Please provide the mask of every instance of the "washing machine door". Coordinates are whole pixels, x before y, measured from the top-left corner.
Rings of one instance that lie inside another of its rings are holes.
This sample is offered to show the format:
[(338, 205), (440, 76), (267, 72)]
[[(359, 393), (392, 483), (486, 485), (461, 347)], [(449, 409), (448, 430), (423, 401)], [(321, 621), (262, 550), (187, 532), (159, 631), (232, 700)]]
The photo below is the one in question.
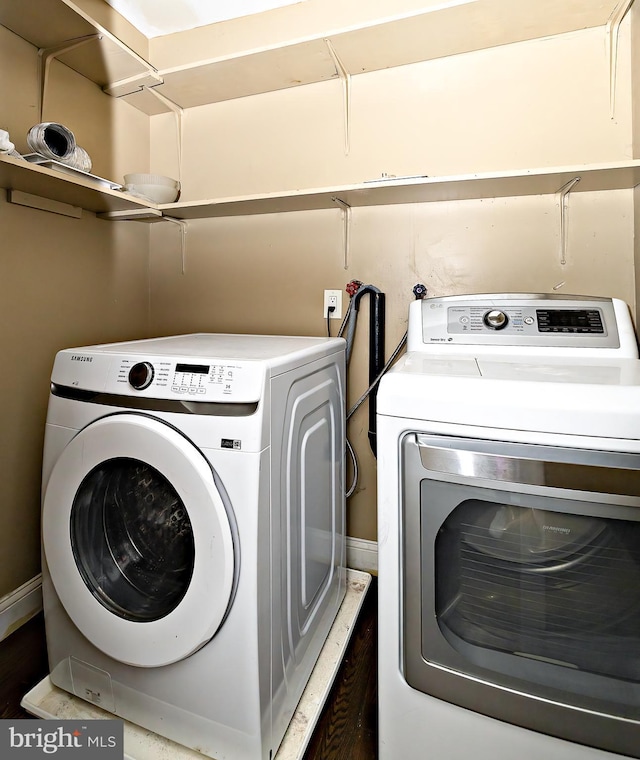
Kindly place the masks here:
[(209, 462), (190, 440), (168, 424), (143, 414), (124, 413), (106, 416), (84, 428), (70, 441), (53, 468), (43, 499), (43, 547), (52, 582), (65, 610), (82, 634), (104, 653), (117, 660), (134, 666), (155, 667), (173, 663), (193, 653), (214, 636), (227, 614), (235, 589), (237, 567), (230, 504)]

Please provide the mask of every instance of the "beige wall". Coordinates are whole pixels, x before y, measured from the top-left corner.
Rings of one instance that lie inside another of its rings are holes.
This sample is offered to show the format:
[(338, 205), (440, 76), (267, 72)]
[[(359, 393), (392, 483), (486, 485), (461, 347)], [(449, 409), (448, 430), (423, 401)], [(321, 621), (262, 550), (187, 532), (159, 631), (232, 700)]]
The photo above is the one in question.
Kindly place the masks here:
[[(184, 200), (346, 184), (379, 177), (381, 173), (445, 175), (622, 160), (632, 156), (629, 25), (626, 21), (621, 35), (616, 115), (610, 119), (607, 63), (603, 29), (589, 30), (353, 77), (351, 151), (345, 156), (341, 85), (336, 80), (188, 110), (185, 118), (182, 173)], [(291, 213), (189, 222), (185, 270), (182, 275), (179, 230), (156, 224), (151, 232), (151, 326), (153, 332), (212, 331), (323, 334), (322, 290), (343, 287), (353, 278), (376, 285), (387, 294), (387, 355), (403, 335), (412, 286), (422, 281), (433, 296), (484, 291), (552, 291), (617, 296), (635, 305), (632, 192), (573, 194), (570, 199), (567, 265), (560, 265), (558, 198), (545, 196), (353, 209), (349, 269), (343, 269), (342, 224), (340, 210)], [(348, 435), (356, 447), (361, 468), (358, 493), (348, 502), (348, 534), (375, 540), (375, 464), (367, 443), (368, 410), (365, 404), (352, 419)], [(152, 161), (155, 170), (175, 176), (178, 170), (175, 121), (171, 115), (151, 117)], [(364, 302), (350, 371), (349, 406), (367, 385), (368, 304)]]
[[(0, 291), (5, 319), (0, 341), (6, 368), (0, 398), (3, 415), (0, 473), (0, 596), (27, 580), (39, 570), (39, 471), (49, 372), (56, 349), (65, 346), (189, 331), (324, 334), (322, 290), (341, 287), (354, 278), (375, 284), (387, 294), (387, 354), (404, 334), (412, 285), (423, 281), (433, 296), (487, 290), (557, 291), (617, 296), (635, 306), (633, 192), (571, 194), (567, 264), (559, 264), (559, 200), (551, 196), (353, 209), (348, 270), (343, 269), (342, 220), (339, 209), (189, 222), (184, 263), (177, 224), (104, 223), (86, 212), (80, 221), (9, 204), (0, 196), (2, 274)], [(634, 156), (630, 19), (621, 30), (616, 117), (609, 116), (608, 71), (603, 29), (588, 30), (353, 77), (349, 154), (345, 154), (341, 84), (337, 80), (190, 109), (185, 115), (182, 160), (183, 200), (347, 184), (379, 177), (382, 173), (445, 175), (622, 160)], [(94, 173), (117, 180), (128, 171), (151, 170), (175, 176), (180, 172), (174, 115), (148, 117), (120, 101), (109, 99), (93, 83), (54, 63), (44, 119), (65, 122), (94, 159)], [(0, 127), (8, 129), (23, 152), (27, 128), (37, 123), (36, 50), (0, 27)], [(375, 463), (366, 442), (367, 405), (354, 416), (348, 431), (362, 466), (358, 492), (349, 502), (349, 534), (375, 540)], [(367, 381), (367, 301), (363, 303), (349, 379), (349, 405), (359, 396)], [(244, 32), (240, 22), (225, 25), (225, 35), (237, 28), (239, 44), (256, 35), (255, 16)], [(181, 62), (185, 51), (160, 39), (154, 49)]]
[[(640, 6), (636, 3), (631, 9), (629, 16), (631, 43), (631, 67), (633, 72), (640, 72)], [(640, 76), (636, 75), (632, 79), (632, 93), (633, 157), (640, 157)], [(640, 230), (640, 189), (636, 188), (634, 192), (634, 229)], [(635, 272), (640, 271), (640, 234), (634, 238), (635, 266)], [(635, 281), (635, 299), (636, 305), (640, 304), (640, 277), (636, 276)], [(638, 325), (636, 320), (636, 329)]]
[[(125, 223), (108, 223), (85, 211), (80, 220), (6, 203), (5, 191), (0, 191), (0, 303), (3, 307), (0, 346), (3, 364), (0, 399), (0, 598), (40, 572), (40, 467), (50, 372), (55, 352), (62, 347), (130, 338), (148, 334), (148, 226)], [(147, 119), (127, 105), (112, 101), (95, 86), (63, 66), (53, 64), (46, 119), (66, 123), (93, 158), (97, 175), (116, 178), (137, 155), (149, 156)], [(26, 151), (26, 131), (37, 122), (36, 49), (0, 26), (0, 127), (8, 130), (21, 153)]]

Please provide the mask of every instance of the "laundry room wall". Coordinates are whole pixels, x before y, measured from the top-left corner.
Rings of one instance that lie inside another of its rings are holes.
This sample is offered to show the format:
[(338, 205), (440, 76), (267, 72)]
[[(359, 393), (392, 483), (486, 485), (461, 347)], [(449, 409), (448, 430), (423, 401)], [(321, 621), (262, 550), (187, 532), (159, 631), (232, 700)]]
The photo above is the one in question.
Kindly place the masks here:
[[(325, 334), (321, 291), (340, 288), (353, 278), (376, 285), (387, 294), (387, 356), (403, 335), (413, 284), (424, 282), (431, 296), (498, 290), (556, 291), (618, 296), (636, 308), (636, 292), (634, 234), (640, 215), (632, 190), (570, 194), (567, 261), (560, 264), (559, 202), (555, 195), (353, 209), (346, 269), (340, 209), (188, 222), (184, 252), (178, 225), (103, 222), (85, 211), (79, 220), (11, 204), (0, 194), (3, 325), (0, 340), (4, 361), (0, 477), (0, 597), (31, 578), (39, 569), (39, 498), (42, 439), (50, 369), (58, 347), (190, 331)], [(187, 109), (183, 120), (182, 200), (228, 197), (362, 182), (383, 175), (444, 175), (617, 161), (640, 155), (633, 108), (640, 109), (637, 57), (640, 43), (636, 3), (621, 26), (615, 115), (609, 113), (609, 73), (604, 26), (353, 76), (349, 152), (345, 153), (343, 95), (339, 79)], [(8, 129), (22, 153), (28, 128), (42, 119), (66, 123), (94, 159), (94, 173), (120, 182), (126, 171), (152, 171), (177, 176), (180, 170), (175, 116), (168, 114), (150, 118), (55, 61), (52, 65), (45, 114), (37, 110), (37, 49), (0, 26), (0, 128)], [(168, 67), (200, 58), (316, 35), (330, 17), (344, 26), (439, 4), (439, 0), (385, 0), (378, 3), (307, 0), (285, 9), (152, 41), (149, 58)], [(349, 503), (349, 535), (376, 540), (375, 460), (368, 447), (366, 403), (354, 416), (348, 429), (360, 463), (359, 487)], [(349, 406), (367, 385), (368, 303), (364, 300), (349, 375)], [(76, 0), (76, 5), (103, 23), (144, 56), (139, 40), (101, 0)], [(472, 49), (474, 36), (461, 27), (461, 49)]]
[[(146, 225), (104, 222), (87, 211), (78, 219), (8, 203), (5, 192), (0, 190), (0, 301), (2, 308), (0, 351), (3, 365), (0, 400), (0, 598), (35, 576), (40, 570), (40, 470), (49, 381), (55, 351), (64, 347), (147, 336), (149, 327), (148, 266), (149, 231)], [(27, 129), (43, 120), (60, 122), (72, 129), (78, 141), (93, 157), (95, 174), (117, 180), (141, 155), (148, 163), (149, 150), (148, 117), (106, 96), (93, 84), (61, 64), (52, 63), (44, 120), (38, 114), (37, 49), (0, 25), (0, 128), (7, 129), (21, 154), (29, 151), (26, 142)]]
[[(347, 184), (380, 178), (382, 174), (439, 176), (622, 160), (633, 156), (630, 21), (626, 18), (621, 28), (614, 118), (609, 113), (609, 72), (603, 27), (442, 58), (352, 77), (350, 151), (345, 154), (341, 83), (335, 80), (188, 109), (183, 122), (182, 167), (183, 201)], [(633, 192), (572, 193), (569, 204), (569, 231), (566, 263), (561, 264), (559, 203), (557, 195), (361, 208), (353, 209), (347, 269), (344, 260), (342, 215), (339, 209), (189, 221), (183, 257), (178, 226), (154, 225), (151, 231), (151, 331), (158, 334), (196, 330), (324, 335), (326, 327), (322, 312), (323, 288), (341, 288), (353, 278), (374, 284), (387, 294), (387, 356), (403, 335), (413, 285), (422, 281), (432, 296), (487, 291), (535, 291), (617, 296), (635, 308)], [(376, 540), (375, 462), (367, 444), (367, 405), (358, 410), (348, 429), (361, 465), (358, 489), (348, 504), (349, 535)], [(151, 160), (155, 171), (175, 176), (179, 172), (176, 123), (172, 114), (151, 117)], [(349, 375), (349, 406), (367, 385), (367, 305), (364, 301)]]
[[(640, 5), (634, 4), (631, 8), (629, 15), (631, 46), (632, 94), (633, 153), (634, 157), (640, 157)], [(634, 190), (634, 230), (640, 230), (640, 190), (637, 186)], [(635, 258), (635, 270), (637, 274), (640, 270), (640, 235), (636, 235), (634, 240)], [(636, 274), (635, 285), (636, 304), (640, 304), (640, 278)], [(636, 331), (638, 331), (638, 322), (636, 318)]]

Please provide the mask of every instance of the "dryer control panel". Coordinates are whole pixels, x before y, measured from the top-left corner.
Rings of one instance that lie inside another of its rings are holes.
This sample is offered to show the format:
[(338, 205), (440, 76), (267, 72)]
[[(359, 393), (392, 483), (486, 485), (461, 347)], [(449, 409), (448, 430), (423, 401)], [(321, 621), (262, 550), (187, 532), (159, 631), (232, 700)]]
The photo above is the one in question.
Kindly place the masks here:
[(588, 308), (559, 308), (546, 306), (540, 309), (532, 305), (516, 305), (506, 304), (500, 307), (491, 306), (486, 305), (451, 307), (447, 309), (447, 335), (478, 335), (501, 331), (505, 334), (516, 336), (532, 336), (537, 337), (544, 333), (561, 333), (567, 335), (577, 335), (592, 334), (604, 336), (607, 328), (602, 307)]
[(408, 347), (410, 351), (427, 351), (440, 348), (445, 351), (456, 346), (474, 350), (498, 352), (519, 350), (535, 354), (547, 351), (568, 350), (575, 356), (580, 352), (586, 355), (595, 350), (599, 354), (603, 348), (633, 358), (638, 350), (628, 309), (624, 303), (615, 299), (593, 297), (535, 294), (482, 294), (425, 299), (412, 303), (410, 309)]

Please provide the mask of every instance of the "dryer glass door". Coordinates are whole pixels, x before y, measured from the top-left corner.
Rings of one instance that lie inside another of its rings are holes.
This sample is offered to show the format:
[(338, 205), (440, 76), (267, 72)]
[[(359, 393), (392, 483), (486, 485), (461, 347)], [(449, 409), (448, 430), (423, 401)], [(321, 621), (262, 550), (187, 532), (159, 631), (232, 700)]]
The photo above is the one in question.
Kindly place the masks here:
[(155, 418), (142, 414), (120, 413), (106, 416), (86, 427), (71, 440), (55, 464), (45, 490), (43, 509), (43, 547), (51, 578), (61, 602), (73, 622), (88, 640), (112, 658), (132, 665), (154, 667), (175, 662), (191, 654), (212, 638), (222, 625), (233, 599), (238, 576), (237, 545), (233, 514), (224, 488), (205, 456), (179, 431)]
[(625, 755), (640, 756), (640, 455), (426, 435), (408, 435), (403, 442), (404, 494), (403, 507), (404, 671), (407, 682), (421, 691), (498, 719)]

